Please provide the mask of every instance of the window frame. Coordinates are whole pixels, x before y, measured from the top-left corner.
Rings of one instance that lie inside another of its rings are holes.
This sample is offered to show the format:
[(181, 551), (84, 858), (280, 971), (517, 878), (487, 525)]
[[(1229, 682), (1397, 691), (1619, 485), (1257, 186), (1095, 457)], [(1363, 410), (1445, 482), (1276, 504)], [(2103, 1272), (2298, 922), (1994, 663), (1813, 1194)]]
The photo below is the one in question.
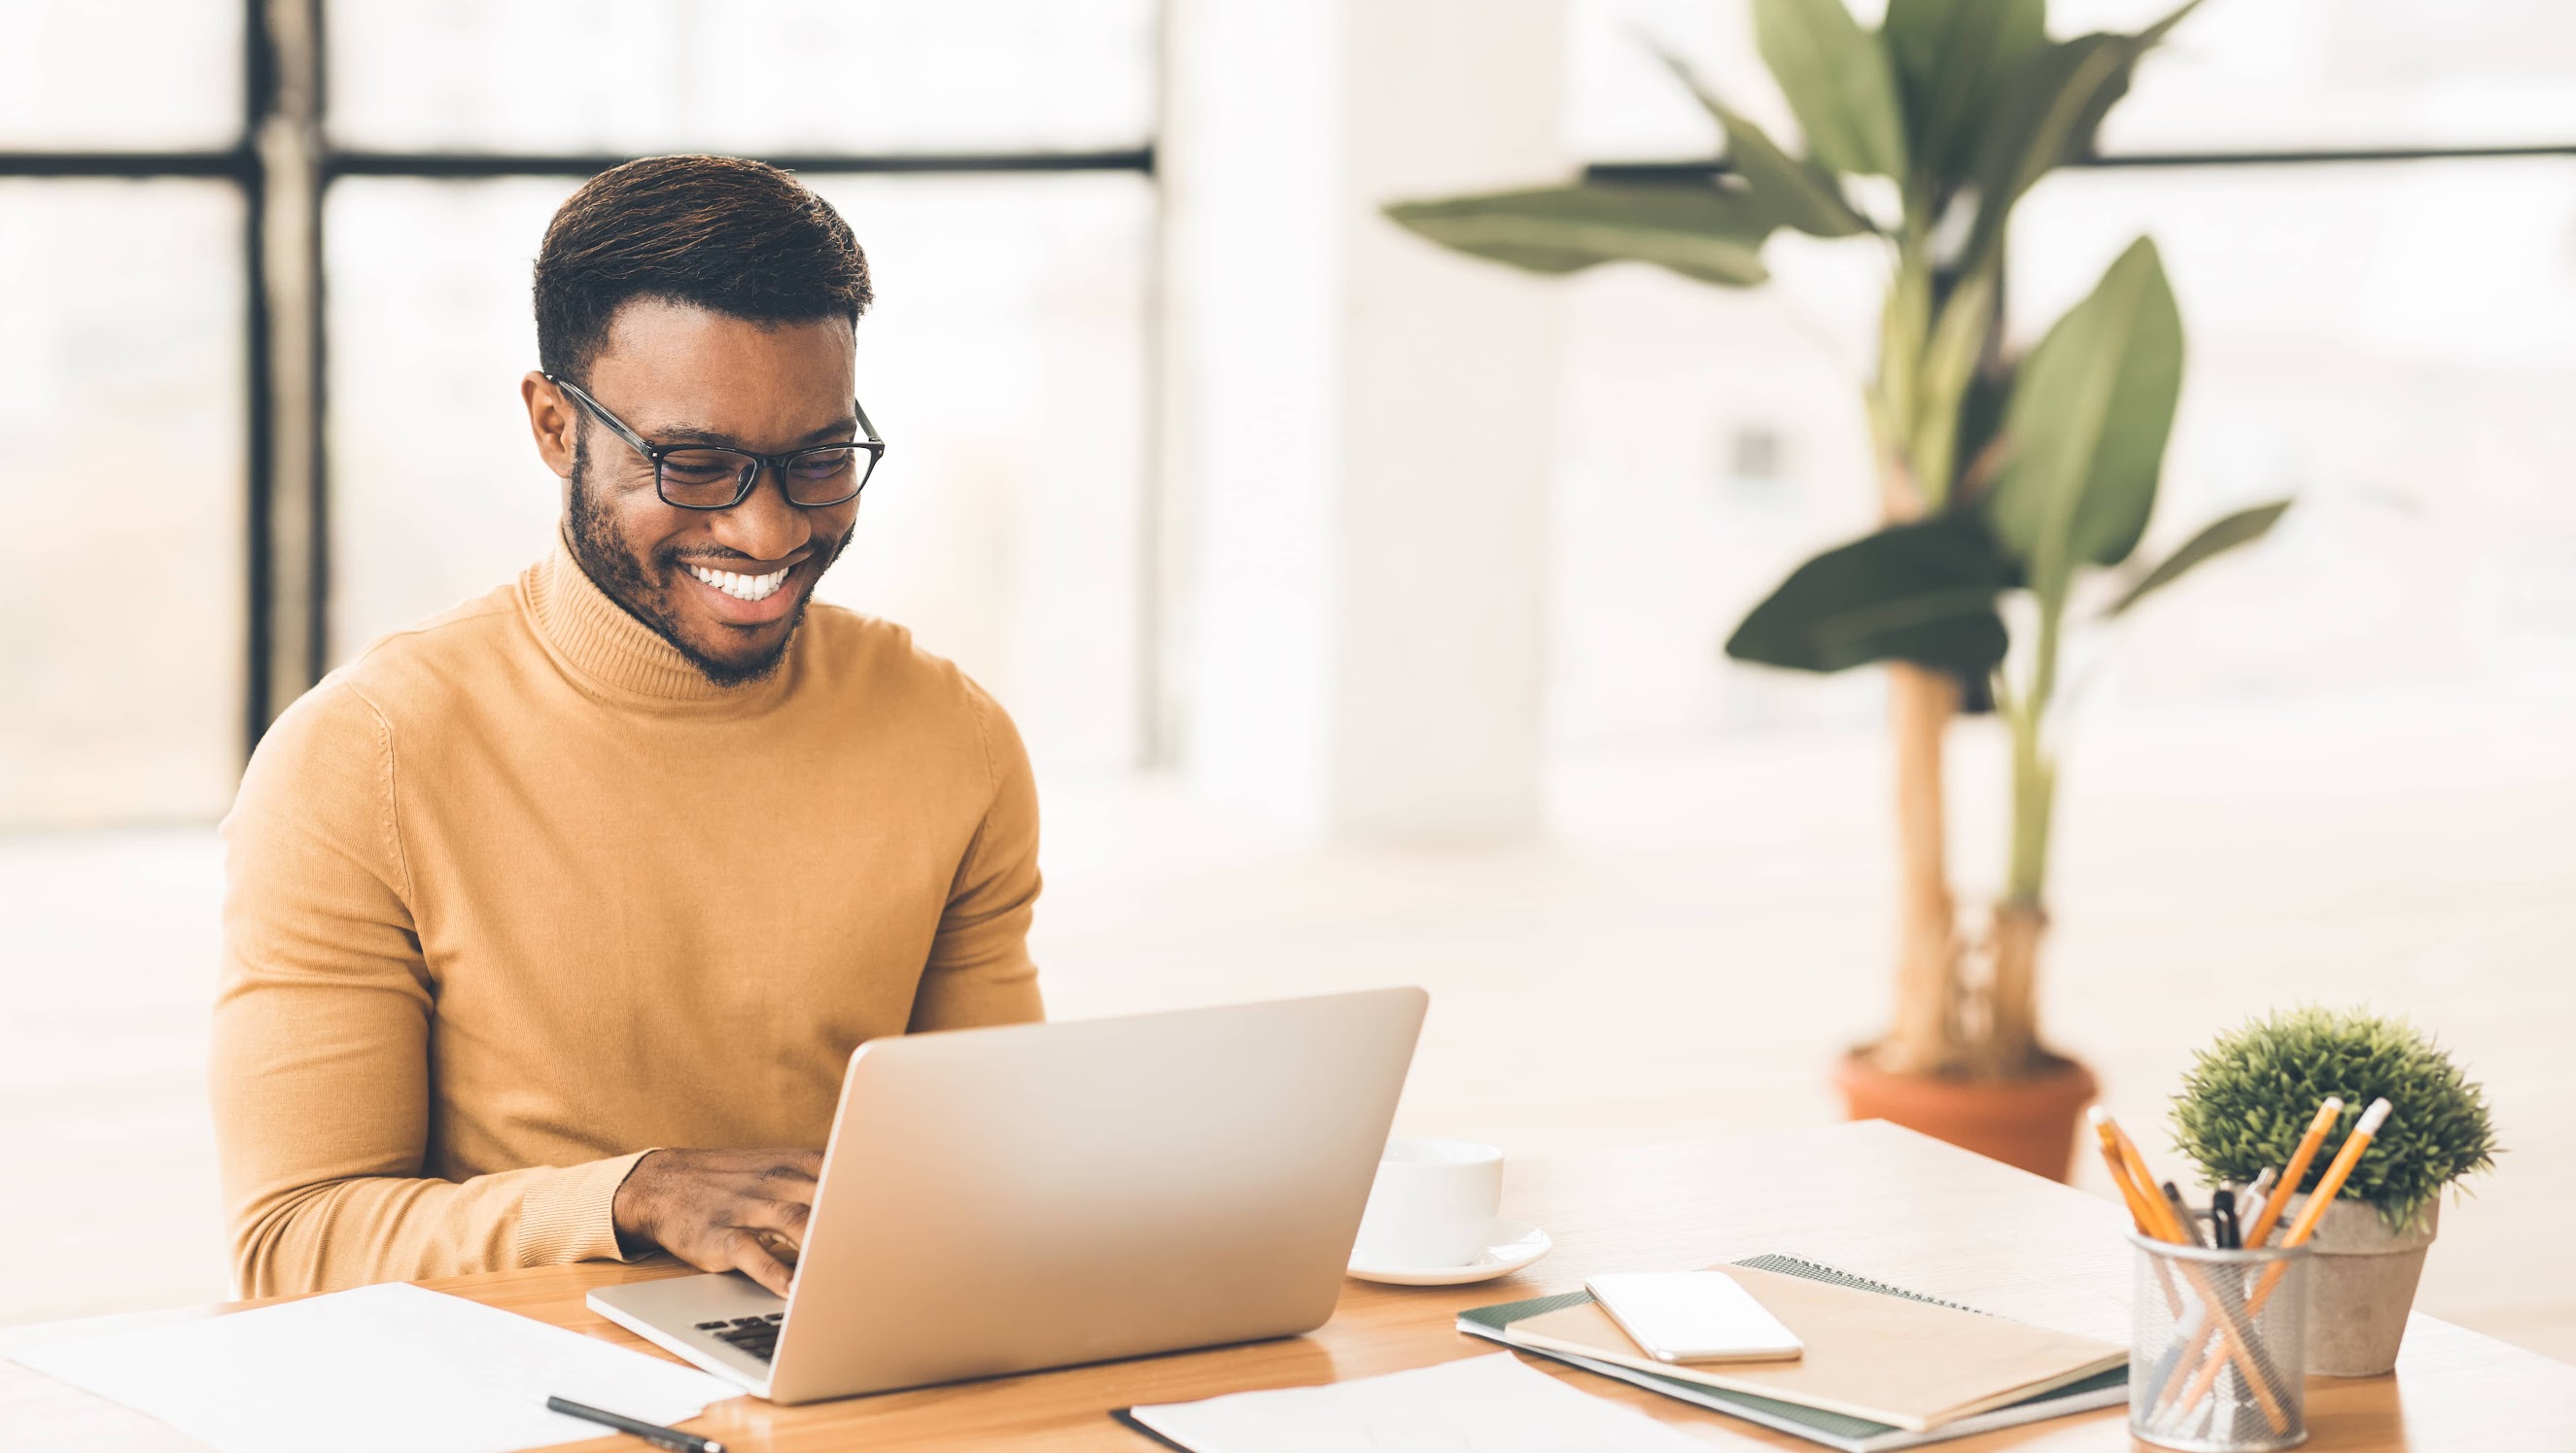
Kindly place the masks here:
[[(0, 179), (218, 180), (231, 184), (243, 200), (246, 527), (243, 754), (247, 757), (276, 715), (321, 677), (332, 657), (328, 607), (331, 577), (324, 299), (328, 282), (321, 247), (326, 195), (334, 182), (350, 177), (457, 181), (525, 177), (586, 178), (635, 158), (627, 153), (388, 151), (334, 146), (325, 124), (329, 76), (323, 37), (325, 0), (243, 0), (241, 133), (227, 148), (162, 150), (0, 149)], [(1135, 147), (1080, 151), (802, 152), (759, 157), (791, 172), (821, 175), (928, 175), (1120, 172), (1159, 182), (1155, 136)]]
[[(322, 36), (325, 0), (242, 0), (244, 104), (240, 137), (226, 148), (189, 150), (0, 150), (0, 179), (214, 179), (232, 184), (243, 199), (246, 532), (243, 751), (247, 754), (279, 711), (320, 677), (332, 657), (327, 618), (331, 571), (324, 376), (325, 326), (321, 223), (328, 188), (347, 177), (465, 180), (525, 177), (586, 178), (634, 158), (613, 153), (388, 151), (334, 147), (324, 124), (328, 77)], [(832, 152), (777, 154), (761, 158), (791, 171), (823, 175), (1123, 172), (1159, 182), (1156, 134), (1136, 147), (1090, 151)], [(2067, 165), (2086, 168), (2290, 166), (2576, 156), (2573, 141), (2521, 144), (2120, 153), (2077, 157)], [(1584, 167), (1587, 181), (1672, 184), (1723, 175), (1725, 162), (1599, 162)]]

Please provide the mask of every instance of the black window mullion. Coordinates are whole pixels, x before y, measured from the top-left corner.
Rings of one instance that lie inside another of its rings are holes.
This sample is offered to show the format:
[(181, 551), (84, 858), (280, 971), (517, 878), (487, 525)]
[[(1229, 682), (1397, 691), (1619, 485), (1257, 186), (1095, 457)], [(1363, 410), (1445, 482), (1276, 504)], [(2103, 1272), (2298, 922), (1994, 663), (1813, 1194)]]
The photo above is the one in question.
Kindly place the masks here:
[(244, 166), (237, 180), (243, 197), (244, 343), (246, 399), (245, 624), (243, 751), (246, 759), (271, 721), (274, 580), (272, 526), (274, 472), (272, 348), (267, 264), (267, 177), (255, 142), (262, 118), (271, 106), (274, 79), (265, 0), (244, 0), (244, 123), (239, 150)]

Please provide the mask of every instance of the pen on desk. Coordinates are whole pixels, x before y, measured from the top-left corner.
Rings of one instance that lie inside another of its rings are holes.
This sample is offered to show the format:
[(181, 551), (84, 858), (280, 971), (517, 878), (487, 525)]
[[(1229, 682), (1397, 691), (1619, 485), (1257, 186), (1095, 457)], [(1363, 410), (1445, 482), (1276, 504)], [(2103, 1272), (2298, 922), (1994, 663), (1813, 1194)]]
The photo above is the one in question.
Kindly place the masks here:
[(722, 1443), (677, 1429), (635, 1419), (556, 1396), (546, 1398), (546, 1406), (554, 1412), (597, 1423), (632, 1435), (677, 1453), (726, 1453)]

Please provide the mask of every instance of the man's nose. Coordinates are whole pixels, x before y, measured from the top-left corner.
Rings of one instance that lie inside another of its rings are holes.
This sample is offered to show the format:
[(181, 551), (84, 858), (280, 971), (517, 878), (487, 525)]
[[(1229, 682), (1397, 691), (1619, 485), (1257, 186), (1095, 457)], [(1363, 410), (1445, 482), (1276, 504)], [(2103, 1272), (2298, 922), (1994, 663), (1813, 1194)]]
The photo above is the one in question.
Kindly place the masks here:
[(736, 506), (715, 512), (712, 532), (728, 547), (754, 559), (768, 561), (780, 559), (806, 544), (814, 532), (804, 510), (789, 502), (784, 467), (762, 463), (750, 493)]

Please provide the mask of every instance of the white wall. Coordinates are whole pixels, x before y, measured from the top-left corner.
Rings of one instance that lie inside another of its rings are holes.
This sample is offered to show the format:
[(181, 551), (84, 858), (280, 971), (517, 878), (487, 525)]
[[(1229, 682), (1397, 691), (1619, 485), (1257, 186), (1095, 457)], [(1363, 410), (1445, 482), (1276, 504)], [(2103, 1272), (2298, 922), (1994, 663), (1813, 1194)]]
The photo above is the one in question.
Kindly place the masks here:
[(1377, 212), (1386, 200), (1521, 183), (1565, 169), (1556, 137), (1564, 20), (1561, 0), (1435, 0), (1283, 6), (1247, 0), (1180, 0), (1171, 7), (1165, 153), (1173, 500), (1188, 512), (1183, 757), (1204, 796), (1299, 832), (1368, 837), (1486, 836), (1524, 831), (1536, 821), (1548, 485), (1553, 469), (1560, 301), (1545, 284), (1446, 255), (1391, 226)]

